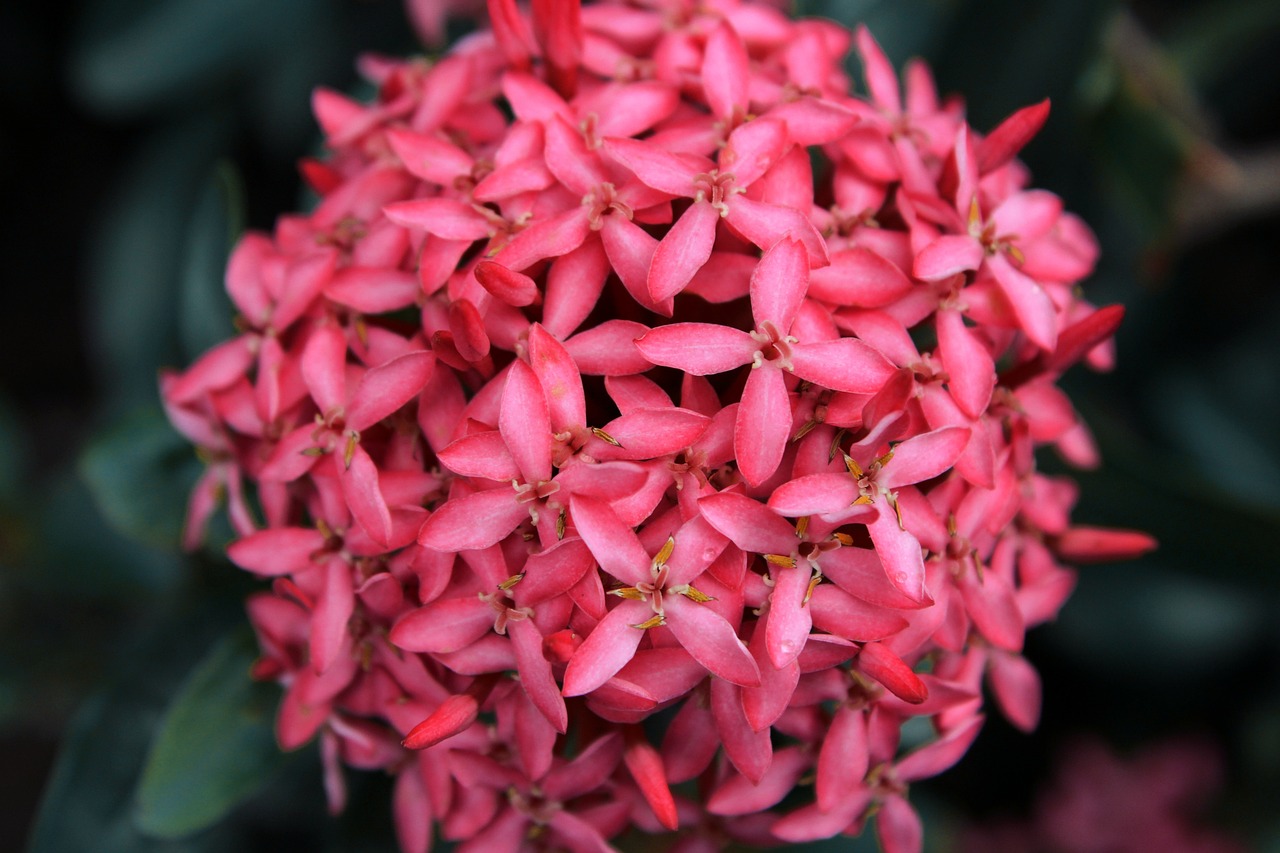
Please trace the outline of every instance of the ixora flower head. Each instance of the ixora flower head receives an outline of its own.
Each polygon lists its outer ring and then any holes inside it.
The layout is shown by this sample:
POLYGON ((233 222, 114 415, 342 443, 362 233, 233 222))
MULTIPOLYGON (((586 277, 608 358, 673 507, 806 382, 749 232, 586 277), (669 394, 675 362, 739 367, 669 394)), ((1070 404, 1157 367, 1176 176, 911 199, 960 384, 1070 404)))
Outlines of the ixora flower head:
POLYGON ((1097 254, 1091 232, 1051 194, 1030 188, 1016 154, 1046 120, 1048 104, 1028 106, 985 134, 968 126, 959 102, 939 100, 924 65, 909 66, 905 89, 870 34, 734 0, 597 4, 490 0, 491 29, 468 37, 437 62, 366 60, 379 94, 367 105, 321 90, 314 105, 331 154, 302 164, 319 204, 239 243, 226 274, 243 333, 161 383, 172 421, 211 461, 192 501, 187 542, 196 543, 220 493, 230 497, 233 563, 273 583, 248 603, 263 653, 254 673, 284 685, 277 737, 286 749, 320 738, 332 807, 343 806, 342 764, 395 774, 394 818, 405 850, 424 851, 437 834, 470 851, 601 850, 624 831, 680 830, 680 850, 801 841, 860 831, 871 818, 887 851, 917 850, 923 833, 907 788, 957 762, 981 728, 984 679, 1002 713, 1023 729, 1038 721, 1039 676, 1020 653, 1026 628, 1053 617, 1074 586, 1066 561, 1137 554, 1152 545, 1145 535, 1072 526, 1073 485, 1036 473, 1034 450, 1050 443, 1076 464, 1096 462, 1089 435, 1054 382, 1078 360, 1106 369, 1122 309, 1089 305, 1078 291, 1097 254), (855 95, 842 69, 851 46, 862 60, 869 96, 855 95), (903 748, 902 725, 926 718, 933 737, 903 748))

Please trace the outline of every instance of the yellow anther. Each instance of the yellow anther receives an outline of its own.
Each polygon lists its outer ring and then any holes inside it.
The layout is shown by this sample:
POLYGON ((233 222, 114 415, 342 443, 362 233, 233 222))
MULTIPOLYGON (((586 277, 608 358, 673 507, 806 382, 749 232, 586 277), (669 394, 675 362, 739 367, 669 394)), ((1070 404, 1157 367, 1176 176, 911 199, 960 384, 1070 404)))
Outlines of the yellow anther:
POLYGON ((557 516, 555 525, 557 538, 559 540, 563 540, 566 530, 567 519, 566 516, 566 511, 562 508, 557 516))
POLYGON ((644 622, 633 625, 631 627, 643 630, 665 625, 665 620, 662 614, 657 614, 644 622))
POLYGON ((644 600, 646 596, 635 587, 626 587, 609 590, 607 594, 630 600, 644 600))
POLYGON ((853 537, 849 534, 841 532, 833 533, 833 538, 841 545, 847 547, 852 547, 854 543, 853 537))
POLYGON ((865 474, 865 473, 859 464, 851 457, 846 454, 844 457, 844 464, 849 473, 855 477, 861 479, 865 474))
POLYGON ((804 538, 807 533, 810 521, 810 516, 802 516, 796 520, 795 527, 797 538, 804 538))
POLYGON ((602 429, 600 428, 592 428, 591 431, 594 436, 611 445, 617 447, 622 447, 621 443, 602 429))
POLYGON ((674 538, 670 536, 660 550, 653 558, 652 562, 654 567, 660 567, 664 566, 673 553, 675 545, 674 538))
POLYGON ((687 586, 681 593, 686 597, 697 603, 704 604, 715 600, 714 597, 709 596, 702 592, 691 586, 687 586))
POLYGON ((353 430, 348 432, 346 445, 344 452, 344 467, 349 468, 353 460, 355 448, 360 439, 359 433, 353 430))
POLYGON ((763 557, 769 564, 784 568, 794 568, 796 565, 796 558, 792 556, 788 556, 773 554, 767 554, 763 557))
POLYGON ((816 587, 822 581, 822 575, 815 571, 808 585, 802 604, 807 604, 809 601, 816 587))
POLYGON ((522 572, 509 577, 498 585, 498 589, 505 591, 512 589, 515 586, 525 577, 525 573, 522 572))

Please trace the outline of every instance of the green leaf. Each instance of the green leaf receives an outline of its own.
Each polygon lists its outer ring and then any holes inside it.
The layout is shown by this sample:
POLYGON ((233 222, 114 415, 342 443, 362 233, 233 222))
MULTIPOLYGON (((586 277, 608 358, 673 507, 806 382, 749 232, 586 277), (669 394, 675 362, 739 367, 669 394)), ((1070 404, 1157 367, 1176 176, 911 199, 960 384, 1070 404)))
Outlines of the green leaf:
POLYGON ((152 546, 174 548, 180 538, 188 495, 199 474, 200 466, 186 440, 171 428, 158 407, 152 406, 122 418, 90 444, 80 461, 80 473, 87 484, 103 517, 121 533, 152 546))
POLYGON ((180 281, 178 314, 182 347, 187 358, 192 360, 234 334, 232 319, 235 309, 225 291, 224 274, 231 248, 245 225, 243 190, 238 174, 231 164, 224 162, 216 169, 199 196, 188 223, 180 281))
POLYGON ((82 705, 72 721, 42 801, 30 842, 29 853, 210 853, 243 848, 226 829, 215 829, 196 838, 175 842, 144 837, 132 821, 133 793, 155 728, 161 718, 165 702, 201 647, 224 628, 232 614, 215 613, 207 600, 200 609, 171 612, 161 623, 152 623, 122 658, 124 668, 114 673, 110 684, 82 705))
POLYGON ((279 690, 251 679, 248 672, 255 656, 252 638, 246 629, 222 639, 187 680, 169 708, 157 732, 136 792, 136 825, 146 834, 162 838, 180 838, 211 825, 263 784, 287 759, 277 746, 272 731, 272 714, 279 690))

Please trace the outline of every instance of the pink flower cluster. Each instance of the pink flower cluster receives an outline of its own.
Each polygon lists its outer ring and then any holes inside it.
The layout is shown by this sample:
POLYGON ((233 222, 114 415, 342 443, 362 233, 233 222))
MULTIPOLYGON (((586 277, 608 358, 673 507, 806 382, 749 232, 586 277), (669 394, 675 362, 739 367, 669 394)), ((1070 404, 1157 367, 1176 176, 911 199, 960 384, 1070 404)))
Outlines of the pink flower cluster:
POLYGON ((277 732, 286 749, 320 736, 333 808, 343 805, 342 764, 395 773, 395 819, 405 850, 424 851, 435 832, 472 851, 603 850, 624 830, 680 829, 679 851, 714 850, 728 839, 764 845, 857 833, 872 814, 886 851, 919 850, 922 827, 905 797, 909 785, 954 764, 979 732, 984 678, 1004 714, 1025 729, 1038 720, 1039 678, 1020 652, 1026 627, 1052 618, 1071 591, 1075 574, 1058 561, 1137 553, 1151 544, 1143 535, 1070 526, 1073 485, 1036 473, 1034 449, 1052 443, 1073 463, 1093 464, 1095 449, 1055 379, 1077 360, 1105 369, 1121 309, 1092 307, 1077 291, 1097 252, 1090 231, 1050 193, 1030 189, 1016 154, 1046 120, 1047 103, 1021 110, 984 137, 967 125, 958 101, 940 102, 923 64, 908 67, 905 88, 870 35, 735 0, 592 5, 536 0, 526 15, 510 0, 491 0, 491 25, 435 63, 366 58, 363 69, 379 88, 370 105, 320 90, 314 103, 331 155, 302 167, 320 202, 240 241, 226 275, 242 333, 161 384, 171 419, 209 461, 191 504, 190 545, 224 493, 237 536, 230 559, 273 585, 248 603, 263 653, 255 674, 285 685, 277 732), (863 62, 870 96, 851 95, 842 59, 853 45, 863 62), (903 724, 925 718, 933 736, 904 748, 903 724))

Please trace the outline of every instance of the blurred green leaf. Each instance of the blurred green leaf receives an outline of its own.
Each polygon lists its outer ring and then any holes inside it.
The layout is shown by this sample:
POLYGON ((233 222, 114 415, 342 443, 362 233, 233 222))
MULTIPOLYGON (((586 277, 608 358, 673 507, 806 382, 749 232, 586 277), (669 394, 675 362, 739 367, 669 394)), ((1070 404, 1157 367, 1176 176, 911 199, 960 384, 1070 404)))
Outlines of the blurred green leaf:
POLYGON ((216 116, 204 115, 157 134, 141 149, 131 166, 123 173, 116 195, 105 204, 90 260, 91 284, 87 314, 92 356, 102 387, 111 390, 108 404, 119 408, 156 399, 156 371, 161 365, 178 361, 181 355, 178 340, 177 306, 186 222, 201 182, 208 175, 227 130, 216 116))
POLYGON ((204 645, 235 616, 205 603, 196 611, 172 612, 158 623, 153 623, 141 640, 122 657, 124 665, 110 685, 87 701, 73 719, 43 798, 28 853, 198 853, 239 849, 229 832, 218 828, 196 838, 177 842, 147 838, 135 828, 132 818, 132 796, 155 728, 159 722, 167 700, 204 645))
POLYGON ((316 0, 224 0, 215 3, 204 0, 96 0, 84 16, 71 61, 71 85, 86 102, 103 111, 134 112, 190 99, 195 95, 205 93, 269 59, 272 52, 281 48, 306 49, 288 39, 298 22, 314 11, 316 0))
POLYGON ((164 838, 179 838, 215 823, 234 805, 263 785, 286 759, 274 741, 271 720, 279 689, 250 679, 249 669, 256 655, 251 633, 246 628, 224 638, 191 674, 169 708, 157 732, 137 789, 136 825, 146 834, 164 838))
POLYGON ((224 272, 232 246, 245 226, 243 187, 233 166, 225 161, 217 168, 200 193, 187 226, 179 298, 179 323, 184 354, 191 360, 235 334, 231 320, 235 310, 224 288, 224 272))
POLYGON ((194 456, 186 440, 170 427, 159 408, 155 406, 138 411, 118 421, 88 446, 80 461, 80 471, 102 515, 121 533, 153 546, 175 548, 180 538, 188 495, 200 471, 200 463, 194 456))

